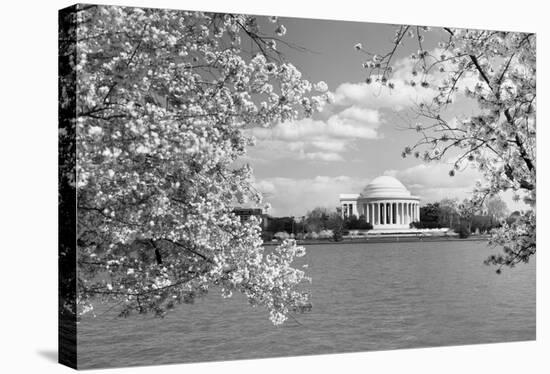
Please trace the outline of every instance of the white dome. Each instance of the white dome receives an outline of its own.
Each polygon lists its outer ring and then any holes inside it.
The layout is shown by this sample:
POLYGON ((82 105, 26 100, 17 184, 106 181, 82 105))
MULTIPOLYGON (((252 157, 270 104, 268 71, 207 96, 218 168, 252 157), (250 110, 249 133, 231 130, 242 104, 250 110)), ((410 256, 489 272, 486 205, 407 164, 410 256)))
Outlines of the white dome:
POLYGON ((411 197, 411 194, 401 182, 395 178, 391 176, 379 176, 369 183, 365 188, 361 194, 361 197, 368 198, 404 198, 411 197))

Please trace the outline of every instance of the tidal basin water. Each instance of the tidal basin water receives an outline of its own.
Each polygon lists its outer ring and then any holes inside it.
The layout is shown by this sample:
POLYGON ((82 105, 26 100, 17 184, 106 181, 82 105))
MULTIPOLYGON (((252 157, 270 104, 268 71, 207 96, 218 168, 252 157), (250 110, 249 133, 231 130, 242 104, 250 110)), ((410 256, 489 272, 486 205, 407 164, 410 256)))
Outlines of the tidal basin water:
POLYGON ((488 248, 486 242, 464 241, 443 242, 379 243, 306 246, 308 253, 299 263, 309 263, 308 273, 312 278, 311 290, 312 312, 295 316, 298 322, 291 319, 280 328, 271 324, 264 308, 251 308, 240 294, 224 300, 216 289, 191 305, 182 305, 162 319, 146 316, 118 318, 113 314, 84 319, 78 326, 78 368, 92 368, 257 358, 440 346, 531 340, 535 339, 536 316, 535 311, 535 261, 509 269, 497 276, 493 267, 483 265, 483 260, 497 249, 488 248))

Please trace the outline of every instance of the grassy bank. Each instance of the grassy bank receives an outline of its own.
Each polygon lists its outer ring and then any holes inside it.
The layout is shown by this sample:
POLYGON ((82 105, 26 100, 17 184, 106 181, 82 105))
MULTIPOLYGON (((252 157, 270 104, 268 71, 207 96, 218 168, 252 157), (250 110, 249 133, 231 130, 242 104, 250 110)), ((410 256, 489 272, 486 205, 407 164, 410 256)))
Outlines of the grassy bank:
MULTIPOLYGON (((384 243, 407 242, 435 242, 458 241, 486 241, 490 237, 487 235, 473 235, 468 238, 462 239, 457 237, 445 236, 378 236, 354 238, 345 238, 341 241, 327 240, 329 239, 319 240, 314 239, 302 240, 297 240, 297 244, 305 246, 326 244, 339 245, 363 243, 384 243)), ((279 242, 264 242, 264 246, 274 246, 279 244, 279 242)))

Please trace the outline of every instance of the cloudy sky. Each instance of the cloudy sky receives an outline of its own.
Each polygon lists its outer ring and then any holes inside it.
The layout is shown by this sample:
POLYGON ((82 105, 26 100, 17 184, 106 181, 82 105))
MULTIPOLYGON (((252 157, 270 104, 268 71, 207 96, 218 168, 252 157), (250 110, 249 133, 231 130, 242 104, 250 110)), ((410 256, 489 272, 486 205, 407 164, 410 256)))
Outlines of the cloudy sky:
MULTIPOLYGON (((333 209, 337 206, 339 193, 359 193, 369 181, 380 175, 393 175, 403 182, 413 194, 420 196, 422 203, 437 201, 443 198, 466 198, 480 176, 475 169, 468 168, 451 178, 448 173, 452 164, 448 162, 426 164, 414 158, 402 159, 401 154, 405 146, 414 144, 419 135, 406 127, 417 120, 410 109, 417 103, 435 97, 433 88, 413 87, 402 82, 412 79, 412 69, 407 56, 419 49, 412 40, 404 45, 394 59, 394 90, 364 83, 366 75, 362 65, 368 57, 354 49, 356 42, 371 52, 384 53, 391 49, 395 26, 381 24, 284 18, 280 22, 288 28, 284 40, 307 49, 307 51, 280 47, 288 60, 298 67, 306 79, 312 82, 325 81, 334 95, 334 102, 312 118, 277 124, 270 128, 258 128, 249 130, 258 140, 256 146, 250 148, 246 161, 254 167, 255 184, 271 205, 270 215, 279 216, 301 216, 318 205, 333 209)), ((474 113, 476 109, 475 104, 459 94, 446 114, 449 120, 474 113)), ((444 31, 436 29, 426 35, 424 48, 434 50, 444 31)), ((511 196, 503 196, 510 209, 517 209, 518 205, 512 202, 511 196)), ((265 23, 264 28, 274 27, 273 24, 265 23)))

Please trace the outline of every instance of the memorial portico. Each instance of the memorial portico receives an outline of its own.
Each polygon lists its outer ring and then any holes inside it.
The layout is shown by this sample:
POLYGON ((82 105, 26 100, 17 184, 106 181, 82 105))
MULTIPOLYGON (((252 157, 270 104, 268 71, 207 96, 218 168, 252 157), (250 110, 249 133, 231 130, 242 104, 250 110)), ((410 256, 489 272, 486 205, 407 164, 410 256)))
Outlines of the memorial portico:
POLYGON ((347 217, 354 215, 358 217, 364 216, 366 221, 372 224, 374 229, 408 229, 411 222, 419 221, 420 213, 419 198, 412 195, 400 181, 393 177, 389 176, 381 176, 376 178, 366 186, 362 193, 358 194, 340 194, 340 201, 342 216, 347 217))

